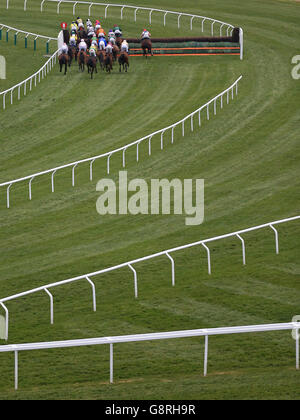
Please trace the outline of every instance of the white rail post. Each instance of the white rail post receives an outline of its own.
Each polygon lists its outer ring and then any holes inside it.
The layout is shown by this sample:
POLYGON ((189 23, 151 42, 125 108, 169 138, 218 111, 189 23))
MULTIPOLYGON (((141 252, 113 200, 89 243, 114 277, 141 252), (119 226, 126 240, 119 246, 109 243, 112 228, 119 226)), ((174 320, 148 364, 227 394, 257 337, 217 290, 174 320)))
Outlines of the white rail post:
POLYGON ((7 308, 1 301, 0 304, 4 310, 5 312, 5 339, 7 342, 8 338, 8 334, 9 322, 9 313, 7 308))
POLYGON ((56 172, 56 170, 52 172, 51 177, 51 190, 53 194, 54 192, 54 176, 56 172))
POLYGON ((93 302, 93 311, 96 312, 96 293, 95 284, 92 282, 88 276, 86 276, 86 280, 90 283, 92 288, 93 302))
POLYGON ((199 128, 201 125, 201 109, 199 109, 199 119, 198 117, 199 123, 199 128))
POLYGON ((152 9, 149 13, 149 23, 151 26, 152 20, 152 14, 153 10, 152 9))
POLYGON ((205 17, 202 21, 202 32, 204 32, 204 22, 206 21, 205 17))
POLYGON ((170 259, 172 268, 172 286, 175 286, 175 264, 174 259, 170 256, 168 252, 166 252, 167 257, 170 259))
POLYGON ((192 114, 191 117, 191 131, 195 130, 194 129, 193 124, 193 120, 194 114, 192 114))
POLYGON ((10 208, 10 189, 12 184, 10 184, 7 188, 7 208, 10 208))
POLYGON ((161 150, 163 150, 164 145, 164 141, 163 137, 164 135, 164 131, 162 131, 161 134, 161 150))
POLYGON ((246 265, 246 260, 245 247, 245 243, 243 238, 238 234, 236 236, 240 239, 242 243, 242 247, 243 261, 243 265, 246 265))
POLYGON ((166 26, 166 17, 168 13, 167 11, 165 14, 164 12, 164 26, 166 26))
POLYGON ((182 123, 182 135, 184 138, 185 132, 185 120, 183 120, 182 123))
POLYGON ((32 198, 32 189, 31 185, 33 180, 34 180, 35 177, 32 177, 29 182, 29 200, 33 199, 32 198))
POLYGON ((138 298, 138 289, 137 274, 135 269, 129 264, 128 263, 128 267, 133 271, 134 275, 134 286, 135 294, 135 298, 138 298))
POLYGON ((110 343, 110 383, 113 383, 113 345, 114 344, 110 343))
POLYGON ((105 18, 107 18, 107 12, 109 5, 109 3, 105 8, 105 18))
POLYGON ((208 273, 210 276, 211 272, 211 264, 210 251, 208 247, 207 247, 205 243, 202 243, 202 246, 206 249, 207 253, 208 265, 208 273))
POLYGON ((41 12, 43 12, 43 5, 45 1, 46 0, 42 0, 41 5, 41 12))
POLYGON ((27 0, 24 0, 24 11, 26 11, 27 7, 27 0))
POLYGON ((15 353, 15 390, 18 390, 18 351, 13 352, 15 353))
POLYGON ((123 20, 123 11, 125 7, 124 5, 121 9, 121 20, 123 20))
POLYGON ((111 154, 109 154, 107 160, 107 174, 111 173, 110 172, 110 160, 111 154))
POLYGON ((57 5, 57 14, 61 13, 60 12, 60 7, 61 1, 59 1, 59 3, 57 5))
POLYGON ((195 17, 196 16, 192 16, 190 22, 190 29, 192 32, 193 28, 193 21, 195 17))
POLYGON ((214 115, 218 114, 217 113, 217 103, 215 98, 214 103, 214 115))
POLYGON ((54 318, 53 301, 53 295, 49 292, 47 288, 44 288, 44 290, 48 295, 50 299, 50 322, 52 326, 54 322, 54 318))
POLYGON ((91 15, 91 8, 93 5, 93 4, 92 2, 89 6, 88 13, 89 18, 91 15))
POLYGON ((75 16, 76 12, 76 10, 77 2, 75 2, 73 6, 73 16, 75 16))
POLYGON ((270 226, 274 232, 275 234, 275 242, 276 250, 276 254, 279 254, 279 244, 278 235, 278 231, 272 226, 274 225, 270 225, 270 226))
POLYGON ((207 374, 207 370, 208 356, 208 335, 205 335, 205 343, 204 360, 204 375, 206 378, 207 374))
POLYGON ((211 34, 213 37, 214 33, 214 27, 215 21, 213 21, 211 25, 211 34))
POLYGON ((222 29, 225 24, 226 23, 222 23, 220 27, 220 37, 222 37, 222 29))
POLYGON ((75 184, 75 170, 78 164, 77 162, 74 166, 73 164, 72 171, 72 185, 74 188, 75 184))
POLYGON ((211 119, 210 118, 209 111, 209 104, 208 102, 206 109, 207 107, 207 120, 211 119))
POLYGON ((136 151, 136 159, 138 163, 139 160, 139 143, 140 145, 139 141, 136 146, 137 146, 136 151))
POLYGON ((134 19, 135 23, 137 19, 137 12, 139 9, 140 8, 136 8, 134 12, 134 19))
POLYGON ((182 15, 183 14, 179 14, 178 19, 178 24, 177 22, 178 28, 180 28, 180 19, 182 15))
POLYGON ((152 136, 149 137, 148 146, 148 151, 150 157, 151 154, 151 144, 152 136))
POLYGON ((125 156, 126 152, 126 148, 124 148, 122 154, 122 165, 124 169, 126 165, 126 154, 125 156))
POLYGON ((90 163, 90 181, 94 180, 93 179, 93 164, 95 160, 94 158, 90 163))

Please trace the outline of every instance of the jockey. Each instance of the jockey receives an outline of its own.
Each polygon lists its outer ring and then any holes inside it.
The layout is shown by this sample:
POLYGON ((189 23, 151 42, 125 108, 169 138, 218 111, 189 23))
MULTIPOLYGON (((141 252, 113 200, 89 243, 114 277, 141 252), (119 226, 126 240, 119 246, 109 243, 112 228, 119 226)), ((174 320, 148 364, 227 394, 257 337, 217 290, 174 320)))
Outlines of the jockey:
POLYGON ((100 38, 98 46, 99 50, 105 50, 106 46, 106 40, 104 38, 100 38))
POLYGON ((84 24, 83 23, 79 23, 78 26, 78 31, 80 28, 84 29, 84 24))
POLYGON ((144 29, 141 35, 141 39, 143 40, 144 39, 150 39, 151 37, 151 36, 150 32, 146 29, 144 29))
POLYGON ((121 45, 121 52, 124 51, 128 53, 129 53, 129 46, 127 41, 125 40, 124 39, 121 45))
POLYGON ((72 46, 76 47, 77 43, 76 35, 72 35, 70 38, 70 46, 72 46))
POLYGON ((100 37, 104 37, 105 39, 106 35, 106 34, 103 28, 102 27, 99 31, 98 35, 99 39, 100 37))
POLYGON ((113 45, 109 42, 106 47, 105 49, 107 54, 112 54, 113 50, 113 45))
POLYGON ((90 27, 88 27, 87 33, 88 37, 93 37, 94 35, 94 29, 91 25, 90 27))
POLYGON ((116 37, 114 32, 112 32, 114 31, 110 29, 108 33, 108 38, 109 42, 111 42, 114 46, 116 42, 116 37))
POLYGON ((96 30, 101 29, 101 25, 99 20, 96 20, 95 25, 95 30, 98 31, 96 30))
POLYGON ((97 57, 96 56, 97 50, 97 46, 93 45, 92 45, 89 50, 90 57, 91 56, 97 57))
POLYGON ((61 54, 68 54, 68 47, 66 43, 64 43, 61 49, 61 54))
POLYGON ((70 24, 71 32, 73 30, 77 31, 78 27, 78 26, 76 22, 77 21, 72 21, 71 26, 70 24))
POLYGON ((98 41, 96 37, 93 37, 92 39, 91 46, 95 46, 97 49, 98 45, 98 41))
POLYGON ((93 26, 91 20, 88 18, 86 21, 86 25, 87 27, 92 26, 93 26))
POLYGON ((122 36, 122 32, 120 27, 116 25, 114 25, 114 30, 113 30, 116 36, 116 37, 120 37, 122 36))
POLYGON ((83 20, 79 17, 78 16, 76 22, 77 24, 78 27, 80 23, 83 24, 83 20))
POLYGON ((83 51, 86 52, 87 50, 87 45, 85 41, 83 40, 85 39, 81 39, 81 40, 78 47, 79 49, 79 51, 83 51))

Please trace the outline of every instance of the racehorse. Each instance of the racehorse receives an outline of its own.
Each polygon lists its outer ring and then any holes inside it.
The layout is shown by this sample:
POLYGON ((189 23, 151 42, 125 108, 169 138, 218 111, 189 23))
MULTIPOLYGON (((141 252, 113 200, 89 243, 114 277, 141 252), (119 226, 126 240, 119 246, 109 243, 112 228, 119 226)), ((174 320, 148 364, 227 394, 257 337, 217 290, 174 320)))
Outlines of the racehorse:
POLYGON ((123 65, 123 71, 127 72, 129 65, 129 57, 127 52, 126 51, 122 51, 120 55, 118 60, 119 64, 119 70, 121 73, 121 68, 123 65))
POLYGON ((143 55, 147 57, 147 52, 153 56, 152 47, 152 43, 150 39, 143 39, 141 42, 141 46, 143 50, 143 55))
POLYGON ((121 46, 121 45, 123 41, 123 38, 121 37, 116 37, 116 44, 120 50, 121 46))
POLYGON ((78 54, 77 58, 79 67, 79 71, 80 70, 83 72, 85 68, 86 60, 86 54, 82 49, 78 54))
POLYGON ((60 72, 62 72, 62 68, 64 64, 65 66, 65 70, 64 75, 66 75, 67 71, 67 66, 69 59, 69 58, 68 54, 60 54, 59 58, 60 72))
POLYGON ((112 64, 113 62, 112 58, 112 54, 110 53, 106 53, 104 64, 106 69, 106 71, 110 73, 113 68, 112 64))
POLYGON ((76 48, 74 47, 69 46, 68 49, 68 56, 69 68, 71 65, 72 61, 75 56, 74 49, 76 52, 76 48))
POLYGON ((119 47, 117 45, 113 45, 113 60, 116 61, 117 59, 117 57, 120 51, 119 47))
POLYGON ((100 69, 103 70, 104 70, 105 66, 104 61, 105 63, 105 51, 103 50, 98 50, 97 52, 97 56, 99 60, 100 65, 100 69))
MULTIPOLYGON (((69 46, 69 56, 72 56, 72 60, 74 58, 77 62, 77 57, 78 51, 77 47, 72 45, 73 46, 69 46), (70 52, 71 49, 71 54, 70 52)), ((71 64, 70 62, 69 67, 71 64)))
POLYGON ((93 79, 93 74, 95 70, 97 74, 97 60, 96 56, 89 56, 88 55, 87 60, 88 73, 91 73, 91 79, 93 79))

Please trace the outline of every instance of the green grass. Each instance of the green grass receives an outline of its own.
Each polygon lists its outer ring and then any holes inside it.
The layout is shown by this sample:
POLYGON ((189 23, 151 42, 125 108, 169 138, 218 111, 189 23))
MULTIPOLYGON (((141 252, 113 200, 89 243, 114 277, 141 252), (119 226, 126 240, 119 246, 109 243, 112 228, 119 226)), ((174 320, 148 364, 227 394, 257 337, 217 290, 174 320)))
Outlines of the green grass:
MULTIPOLYGON (((0 178, 2 182, 117 148, 178 120, 206 102, 243 74, 238 97, 208 122, 192 133, 188 127, 184 139, 178 129, 173 146, 167 136, 165 150, 160 152, 160 137, 154 138, 152 157, 147 156, 147 144, 141 146, 139 164, 133 148, 127 155, 128 178, 205 178, 205 222, 197 227, 185 227, 184 216, 99 216, 96 211, 96 182, 106 175, 106 161, 95 163, 95 179, 90 183, 88 164, 76 168, 76 186, 71 188, 71 170, 60 171, 55 175, 56 191, 52 195, 49 175, 33 181, 33 200, 28 201, 28 184, 12 186, 11 191, 11 210, 6 210, 5 189, 0 195, 0 298, 35 287, 104 268, 168 248, 267 222, 299 214, 299 103, 300 83, 291 78, 291 58, 299 52, 299 3, 268 0, 242 2, 235 0, 206 0, 198 7, 190 0, 183 2, 164 0, 150 6, 210 16, 243 27, 245 34, 245 59, 242 63, 237 57, 176 57, 145 60, 132 57, 129 74, 98 74, 93 81, 73 67, 65 78, 56 67, 36 89, 0 114, 0 178)), ((132 271, 125 269, 95 278, 98 312, 92 313, 91 289, 86 281, 54 289, 54 326, 49 325, 49 300, 46 294, 39 294, 9 303, 10 319, 9 343, 57 340, 211 327, 286 322, 299 312, 300 291, 299 280, 299 222, 279 226, 280 254, 275 256, 274 233, 269 230, 246 234, 247 265, 243 267, 239 239, 229 239, 211 244, 212 276, 208 276, 205 249, 196 248, 176 253, 176 288, 171 287, 170 261, 164 258, 137 265, 139 280, 139 300, 134 300, 132 271)), ((20 355, 20 391, 13 392, 13 355, 0 355, 0 398, 145 399, 299 399, 299 372, 295 371, 295 344, 288 332, 210 338, 208 378, 202 376, 203 340, 198 338, 147 343, 134 343, 115 346, 115 385, 109 385, 109 346, 24 353, 20 355)), ((10 9, 0 6, 2 23, 50 36, 56 36, 60 21, 72 19, 72 7, 63 5, 59 17, 54 5, 47 4, 42 15, 39 11, 39 2, 31 0, 26 14, 22 9, 23 2, 14 0, 10 9)), ((35 55, 20 43, 15 46, 0 40, 0 52, 11 62, 21 62, 9 71, 8 80, 13 84, 37 69, 43 61, 43 44, 35 55)), ((183 20, 180 32, 175 18, 164 28, 160 17, 153 13, 152 35, 171 36, 190 34, 188 21, 183 20)), ((127 36, 136 36, 144 28, 146 16, 141 12, 136 23, 127 11, 121 26, 127 36)), ((117 179, 122 155, 111 158, 111 178, 117 179)), ((112 10, 105 25, 107 29, 120 19, 112 10)), ((78 6, 77 13, 84 17, 87 9, 78 6)), ((147 6, 146 0, 129 2, 147 6)), ((94 10, 95 18, 104 14, 94 10)))

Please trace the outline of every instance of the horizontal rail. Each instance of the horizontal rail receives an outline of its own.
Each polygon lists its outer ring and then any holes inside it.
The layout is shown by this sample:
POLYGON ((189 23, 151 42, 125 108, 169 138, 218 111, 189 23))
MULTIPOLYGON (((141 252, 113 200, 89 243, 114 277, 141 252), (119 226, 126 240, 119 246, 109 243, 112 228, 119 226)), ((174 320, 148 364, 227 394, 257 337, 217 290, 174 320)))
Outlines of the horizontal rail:
MULTIPOLYGON (((174 128, 182 125, 182 134, 184 137, 184 122, 190 119, 192 124, 194 118, 198 113, 199 117, 199 126, 201 126, 201 121, 200 117, 203 110, 206 110, 208 120, 209 119, 210 109, 210 105, 214 104, 215 115, 217 102, 220 98, 221 110, 223 107, 223 97, 227 94, 227 104, 229 101, 230 96, 234 99, 234 93, 238 95, 238 84, 242 78, 241 75, 232 85, 217 95, 199 108, 175 123, 169 126, 156 131, 133 142, 126 145, 103 154, 80 160, 43 171, 20 178, 2 183, 0 183, 0 187, 7 187, 7 208, 10 208, 10 190, 11 186, 17 183, 25 181, 29 181, 29 198, 31 199, 32 194, 30 181, 34 178, 51 173, 52 188, 52 192, 54 192, 54 174, 59 170, 67 168, 72 168, 80 164, 90 162, 90 180, 93 180, 93 175, 92 166, 95 161, 102 158, 107 158, 107 174, 110 170, 110 159, 112 155, 123 151, 123 166, 125 166, 125 158, 124 154, 129 147, 136 146, 143 141, 151 141, 153 136, 164 133, 168 130, 172 130, 172 144, 174 139, 174 128)), ((74 178, 72 175, 72 185, 74 185, 74 178)), ((162 143, 162 149, 163 147, 163 141, 162 143)))
MULTIPOLYGON (((4 298, 0 299, 0 305, 5 309, 6 315, 6 329, 7 333, 6 340, 8 339, 8 323, 9 315, 7 307, 3 304, 7 302, 26 296, 60 286, 82 280, 90 279, 93 277, 113 271, 123 268, 130 268, 134 273, 134 294, 136 299, 138 296, 138 277, 136 271, 133 267, 135 264, 163 256, 167 257, 170 262, 171 260, 172 276, 172 285, 175 286, 175 264, 173 258, 169 255, 175 252, 197 246, 202 246, 207 250, 208 273, 211 274, 211 258, 208 246, 207 245, 211 242, 231 237, 238 237, 241 241, 240 235, 265 228, 269 228, 275 232, 275 247, 276 253, 279 253, 278 232, 274 226, 284 223, 300 219, 300 215, 289 218, 275 221, 237 231, 187 244, 162 251, 143 257, 139 258, 111 267, 94 272, 57 282, 45 285, 20 293, 4 298)), ((244 238, 242 244, 242 250, 243 264, 245 264, 245 249, 244 238)), ((51 319, 53 323, 53 303, 52 301, 51 312, 51 319)), ((95 289, 94 292, 93 297, 94 309, 95 311, 95 289)))
POLYGON ((62 341, 44 342, 35 343, 17 344, 0 346, 0 353, 14 352, 15 356, 15 389, 18 390, 18 353, 24 351, 64 348, 75 348, 77 347, 110 344, 110 382, 113 383, 113 344, 120 343, 137 342, 169 339, 193 337, 205 337, 204 364, 204 376, 207 376, 208 352, 208 337, 212 336, 236 334, 247 333, 270 332, 275 331, 286 331, 290 330, 295 332, 296 351, 296 369, 299 370, 299 335, 300 323, 296 322, 289 322, 291 323, 269 324, 229 327, 199 329, 153 333, 107 337, 83 339, 62 341))

